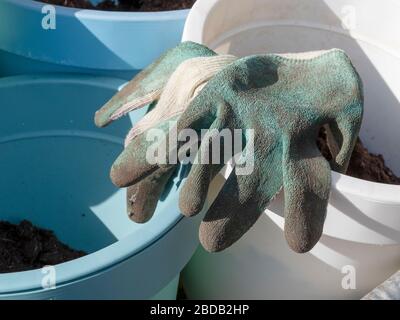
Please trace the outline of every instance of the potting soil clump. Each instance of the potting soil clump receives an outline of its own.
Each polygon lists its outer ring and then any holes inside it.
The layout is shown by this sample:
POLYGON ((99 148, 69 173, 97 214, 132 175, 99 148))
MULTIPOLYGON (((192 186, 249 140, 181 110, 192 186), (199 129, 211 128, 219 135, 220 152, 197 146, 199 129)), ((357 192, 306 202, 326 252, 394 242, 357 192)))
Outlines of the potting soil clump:
POLYGON ((58 240, 54 232, 36 227, 30 222, 25 220, 17 225, 4 221, 0 221, 0 273, 17 272, 40 268, 47 265, 54 265, 84 256, 85 252, 72 249, 58 240))
MULTIPOLYGON (((376 155, 369 152, 364 146, 358 137, 357 142, 351 157, 348 169, 346 174, 350 176, 374 182, 390 184, 400 184, 400 177, 397 177, 385 164, 384 158, 380 155, 376 155)), ((320 131, 317 143, 324 157, 329 161, 332 159, 327 143, 326 131, 322 128, 320 131)))
POLYGON ((122 11, 163 11, 184 9, 188 9, 192 7, 196 0, 103 0, 99 2, 95 1, 85 0, 37 0, 45 3, 69 7, 75 8, 99 10, 122 11))

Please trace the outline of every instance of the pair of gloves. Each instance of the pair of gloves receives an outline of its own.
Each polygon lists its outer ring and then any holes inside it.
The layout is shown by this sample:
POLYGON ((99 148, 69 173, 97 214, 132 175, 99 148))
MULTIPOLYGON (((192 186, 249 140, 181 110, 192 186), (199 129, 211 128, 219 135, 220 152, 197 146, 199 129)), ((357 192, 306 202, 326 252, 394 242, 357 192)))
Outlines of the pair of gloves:
MULTIPOLYGON (((149 130, 157 129, 165 133, 167 150, 173 148, 169 145, 170 123, 175 123, 178 134, 185 129, 191 129, 199 133, 205 129, 211 132, 226 130, 234 135, 236 129, 242 129, 242 152, 237 154, 242 163, 250 163, 252 170, 244 174, 232 173, 206 214, 200 226, 199 237, 204 248, 211 252, 221 251, 234 243, 250 229, 271 201, 283 187, 285 200, 284 214, 285 220, 284 232, 288 245, 296 252, 302 253, 311 250, 322 234, 331 183, 331 168, 339 172, 345 172, 360 129, 363 111, 363 101, 361 80, 346 54, 340 50, 293 55, 264 54, 238 58, 228 55, 219 55, 202 45, 190 42, 185 42, 165 54, 137 76, 96 113, 95 121, 98 126, 102 127, 133 110, 150 104, 150 111, 128 134, 124 151, 116 160, 111 169, 111 179, 118 187, 128 187, 128 210, 132 219, 138 222, 144 222, 151 218, 163 190, 179 164, 174 164, 168 151, 166 162, 149 162, 146 155, 153 142, 148 141, 149 130), (317 134, 322 125, 329 131, 328 144, 334 157, 330 164, 322 156, 316 145, 317 134)), ((187 216, 194 216, 202 210, 210 182, 226 163, 226 159, 217 164, 210 161, 194 161, 180 194, 180 211, 187 216)), ((205 135, 199 142, 197 160, 205 156, 210 159, 216 151, 210 147, 214 135, 205 135)), ((180 141, 173 147, 179 152, 186 146, 180 141)))

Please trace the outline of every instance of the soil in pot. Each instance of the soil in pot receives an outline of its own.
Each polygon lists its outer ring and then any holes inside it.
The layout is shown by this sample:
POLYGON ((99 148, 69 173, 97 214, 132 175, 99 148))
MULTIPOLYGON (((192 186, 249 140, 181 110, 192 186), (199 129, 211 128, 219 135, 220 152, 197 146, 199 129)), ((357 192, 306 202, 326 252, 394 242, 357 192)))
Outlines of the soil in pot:
POLYGON ((75 8, 98 10, 121 11, 143 11, 147 12, 156 11, 164 11, 173 10, 188 9, 192 7, 196 0, 103 0, 94 5, 94 1, 86 0, 36 0, 45 3, 63 6, 75 8))
POLYGON ((54 233, 49 230, 39 228, 35 226, 27 220, 24 220, 18 224, 14 224, 4 221, 0 221, 0 273, 16 272, 37 269, 47 265, 54 265, 84 256, 85 252, 72 249, 58 240, 54 233))
MULTIPOLYGON (((395 175, 391 169, 386 166, 383 156, 370 153, 364 146, 360 138, 358 138, 349 165, 346 175, 369 181, 390 184, 400 184, 400 178, 395 175)), ((329 162, 332 158, 332 156, 327 145, 326 132, 324 128, 321 128, 317 142, 317 144, 323 155, 329 162)))

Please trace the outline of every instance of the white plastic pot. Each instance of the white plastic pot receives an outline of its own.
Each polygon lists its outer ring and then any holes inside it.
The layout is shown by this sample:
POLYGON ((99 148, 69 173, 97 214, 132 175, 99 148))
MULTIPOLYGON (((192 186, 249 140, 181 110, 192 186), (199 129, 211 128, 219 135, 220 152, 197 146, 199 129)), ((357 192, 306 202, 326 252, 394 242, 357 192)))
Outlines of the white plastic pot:
MULTIPOLYGON (((289 250, 283 235, 283 193, 272 203, 252 229, 236 244, 222 253, 211 255, 199 249, 185 270, 184 283, 189 298, 268 298, 321 299, 328 298, 351 299, 360 298, 400 268, 400 186, 369 182, 332 172, 332 189, 323 236, 320 241, 310 253, 299 255, 289 250)), ((371 152, 383 154, 387 164, 395 173, 400 174, 400 153, 398 148, 400 132, 400 39, 398 35, 400 28, 400 2, 390 0, 381 1, 367 0, 257 0, 199 0, 190 13, 185 27, 183 40, 190 40, 206 44, 220 53, 229 53, 241 56, 258 53, 275 52, 298 52, 336 47, 344 49, 351 57, 363 80, 365 93, 365 115, 360 137, 371 152)))

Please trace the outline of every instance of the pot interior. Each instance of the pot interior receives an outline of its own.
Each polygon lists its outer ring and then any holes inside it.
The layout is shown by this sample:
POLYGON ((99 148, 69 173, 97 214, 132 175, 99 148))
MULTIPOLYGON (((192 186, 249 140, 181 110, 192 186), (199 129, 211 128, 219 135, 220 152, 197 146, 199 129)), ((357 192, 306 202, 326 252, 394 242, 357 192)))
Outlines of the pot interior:
POLYGON ((135 232, 144 227, 130 221, 126 214, 125 190, 117 190, 110 181, 109 168, 123 148, 123 138, 131 126, 146 110, 140 110, 130 117, 126 117, 105 129, 97 129, 94 124, 94 112, 114 94, 123 81, 101 79, 94 81, 88 79, 74 80, 67 77, 60 79, 29 79, 16 77, 0 80, 0 106, 4 119, 0 131, 0 204, 0 219, 16 223, 26 218, 38 226, 54 230, 59 239, 75 249, 84 250, 89 253, 96 251, 111 244, 127 235, 135 232))
MULTIPOLYGON (((364 118, 360 136, 366 146, 371 152, 383 154, 387 164, 396 174, 400 176, 400 153, 398 149, 398 138, 400 134, 400 87, 397 82, 400 77, 400 45, 396 31, 400 26, 397 16, 399 5, 390 1, 385 1, 385 5, 381 5, 374 1, 359 1, 355 0, 339 1, 305 1, 271 0, 246 2, 238 0, 223 0, 216 3, 206 18, 201 34, 201 41, 215 49, 220 53, 228 53, 240 56, 271 52, 275 53, 300 52, 334 48, 341 48, 347 52, 360 74, 364 84, 365 104, 364 118), (371 28, 371 23, 378 27, 371 28)), ((195 30, 197 26, 189 26, 195 30)))

